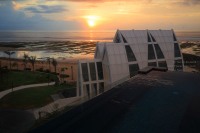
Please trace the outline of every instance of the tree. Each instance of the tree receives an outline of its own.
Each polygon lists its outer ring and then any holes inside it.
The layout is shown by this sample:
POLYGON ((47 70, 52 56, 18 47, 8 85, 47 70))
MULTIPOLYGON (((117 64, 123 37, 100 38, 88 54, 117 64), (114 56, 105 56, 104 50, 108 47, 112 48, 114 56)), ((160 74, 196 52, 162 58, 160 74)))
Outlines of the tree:
POLYGON ((64 75, 64 71, 68 69, 67 67, 65 68, 60 68, 60 71, 63 72, 63 74, 60 75, 60 79, 61 77, 64 82, 64 78, 69 77, 70 76, 65 74, 64 75))
POLYGON ((28 58, 30 63, 32 64, 33 70, 34 72, 34 67, 36 59, 36 56, 32 56, 28 58))
POLYGON ((11 69, 11 58, 10 60, 11 55, 15 53, 16 52, 5 51, 3 52, 9 56, 10 64, 10 71, 11 69))
POLYGON ((17 70, 18 68, 18 64, 19 63, 15 62, 12 64, 12 68, 13 67, 17 66, 17 70))
POLYGON ((56 68, 58 64, 56 60, 57 59, 52 58, 52 65, 53 65, 55 69, 55 74, 56 72, 56 68))
POLYGON ((64 75, 64 71, 68 69, 67 67, 65 68, 61 68, 60 71, 63 72, 64 75))
POLYGON ((23 62, 24 68, 26 68, 26 64, 28 63, 28 58, 29 58, 28 54, 24 53, 23 58, 25 59, 23 60, 24 64, 23 62))
POLYGON ((49 69, 51 73, 51 66, 50 68, 51 59, 53 58, 47 57, 46 58, 48 65, 49 63, 49 69))

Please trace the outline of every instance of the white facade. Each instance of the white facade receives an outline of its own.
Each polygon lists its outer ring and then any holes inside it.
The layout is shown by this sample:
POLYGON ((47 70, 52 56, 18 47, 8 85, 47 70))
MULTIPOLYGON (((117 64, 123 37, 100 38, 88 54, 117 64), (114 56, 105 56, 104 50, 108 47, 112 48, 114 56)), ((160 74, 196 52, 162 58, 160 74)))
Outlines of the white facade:
POLYGON ((137 72, 137 71, 148 66, 164 67, 168 67, 168 70, 183 70, 183 64, 182 60, 183 60, 181 49, 175 34, 173 30, 117 30, 113 42, 97 42, 95 54, 94 55, 94 59, 90 60, 79 60, 78 66, 77 85, 77 96, 84 96, 92 92, 98 94, 100 89, 104 89, 102 87, 113 83, 123 78, 128 76, 133 77, 137 72), (178 63, 175 64, 175 61, 178 61, 178 63))

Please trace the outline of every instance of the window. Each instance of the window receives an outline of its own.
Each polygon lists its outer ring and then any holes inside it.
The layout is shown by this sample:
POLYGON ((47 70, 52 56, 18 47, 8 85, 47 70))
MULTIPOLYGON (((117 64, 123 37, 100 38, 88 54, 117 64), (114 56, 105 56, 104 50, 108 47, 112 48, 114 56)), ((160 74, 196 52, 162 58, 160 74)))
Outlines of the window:
POLYGON ((157 67, 157 63, 155 62, 150 62, 149 61, 148 66, 152 66, 157 67))
POLYGON ((151 41, 149 34, 147 33, 148 38, 148 42, 152 42, 151 41))
POLYGON ((82 63, 81 66, 82 66, 82 70, 83 80, 84 82, 89 81, 89 80, 88 70, 87 63, 82 63))
POLYGON ((97 95, 97 83, 95 83, 91 85, 93 90, 92 89, 92 93, 96 93, 94 94, 97 95))
POLYGON ((131 64, 129 65, 130 77, 131 77, 135 76, 138 72, 139 68, 138 64, 131 64))
POLYGON ((129 45, 125 45, 126 52, 128 60, 128 62, 132 61, 136 61, 136 59, 134 54, 130 46, 129 45))
POLYGON ((159 61, 158 63, 159 67, 167 67, 166 61, 159 61))
POLYGON ((90 88, 89 84, 84 84, 83 87, 83 96, 87 96, 86 95, 90 96, 90 88))
POLYGON ((89 63, 90 69, 90 73, 91 79, 92 81, 96 80, 96 74, 95 63, 89 63))
POLYGON ((90 96, 90 91, 89 84, 87 84, 86 87, 87 91, 87 95, 90 96))
POLYGON ((174 56, 177 57, 181 57, 180 51, 179 48, 178 43, 174 43, 174 56))
POLYGON ((98 78, 100 80, 104 79, 103 78, 103 75, 102 62, 98 62, 95 64, 97 64, 98 78))
POLYGON ((153 42, 157 42, 156 41, 152 35, 150 34, 152 38, 153 42))
POLYGON ((104 82, 100 82, 102 83, 99 83, 99 93, 105 92, 104 91, 104 82))
POLYGON ((156 50, 157 58, 160 59, 164 58, 164 56, 158 44, 154 44, 155 50, 156 50))
POLYGON ((121 33, 121 35, 123 39, 124 43, 128 43, 127 42, 123 35, 121 33))
POLYGON ((177 40, 175 36, 173 32, 173 37, 174 41, 178 41, 177 40))
POLYGON ((115 43, 120 43, 120 39, 118 33, 116 33, 115 43))
POLYGON ((181 61, 181 59, 179 60, 175 60, 174 63, 174 70, 177 71, 183 71, 182 59, 181 61))
POLYGON ((154 50, 152 44, 148 44, 148 60, 156 59, 155 58, 154 50))

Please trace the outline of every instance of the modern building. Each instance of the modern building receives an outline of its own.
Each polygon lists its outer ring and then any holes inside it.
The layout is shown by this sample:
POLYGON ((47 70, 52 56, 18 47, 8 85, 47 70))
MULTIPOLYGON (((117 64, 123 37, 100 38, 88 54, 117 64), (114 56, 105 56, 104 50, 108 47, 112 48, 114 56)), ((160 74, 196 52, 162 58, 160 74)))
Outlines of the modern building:
POLYGON ((97 94, 107 86, 124 78, 127 77, 129 78, 137 74, 138 70, 142 69, 148 66, 163 67, 167 67, 171 71, 183 71, 183 58, 179 43, 175 34, 173 30, 117 30, 113 42, 97 42, 96 46, 96 50, 94 55, 94 59, 79 60, 78 64, 77 81, 77 96, 83 96, 90 95, 92 92, 97 94))

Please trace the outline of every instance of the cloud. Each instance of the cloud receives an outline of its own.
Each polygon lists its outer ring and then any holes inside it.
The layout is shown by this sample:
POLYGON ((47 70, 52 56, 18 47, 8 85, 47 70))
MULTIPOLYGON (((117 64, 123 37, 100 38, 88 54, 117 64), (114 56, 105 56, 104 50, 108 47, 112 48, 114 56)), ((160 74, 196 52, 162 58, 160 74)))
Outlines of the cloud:
POLYGON ((61 5, 50 6, 44 5, 39 5, 37 6, 25 8, 26 11, 29 11, 33 13, 60 13, 65 11, 69 11, 66 9, 65 8, 65 7, 61 5))
POLYGON ((91 8, 95 8, 99 6, 95 5, 88 5, 87 7, 91 8))
POLYGON ((82 25, 78 22, 74 20, 71 21, 55 20, 50 19, 46 18, 39 14, 37 14, 31 17, 26 17, 25 13, 22 11, 18 10, 14 10, 14 5, 11 3, 13 2, 7 2, 6 5, 2 6, 1 5, 0 12, 1 23, 0 26, 0 30, 44 30, 48 31, 71 30, 77 30, 82 28, 82 25))
POLYGON ((180 0, 175 2, 170 2, 174 5, 178 5, 185 6, 189 6, 200 5, 200 0, 180 0))
MULTIPOLYGON (((87 3, 103 3, 103 2, 121 2, 121 1, 132 2, 132 1, 146 1, 146 0, 48 0, 48 1, 69 1, 69 2, 87 2, 87 3)), ((147 0, 148 1, 148 0, 147 0)))

